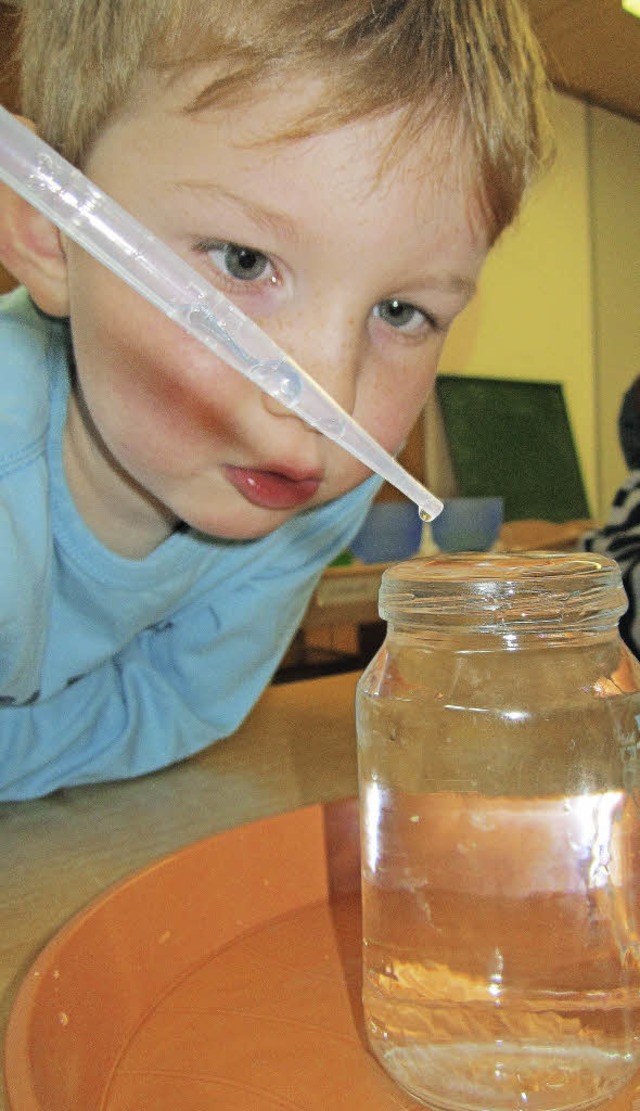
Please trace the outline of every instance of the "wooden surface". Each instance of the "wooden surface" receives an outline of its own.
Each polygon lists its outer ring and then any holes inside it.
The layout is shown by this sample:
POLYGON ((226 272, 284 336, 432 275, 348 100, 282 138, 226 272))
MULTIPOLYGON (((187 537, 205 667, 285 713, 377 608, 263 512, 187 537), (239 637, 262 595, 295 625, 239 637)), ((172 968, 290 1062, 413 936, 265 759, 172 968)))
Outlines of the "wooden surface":
POLYGON ((622 9, 621 0, 526 0, 533 26, 541 42, 546 57, 549 74, 556 87, 586 101, 635 119, 640 119, 640 21, 622 9))
MULTIPOLYGON (((347 674, 269 688, 239 732, 181 765, 139 780, 59 792, 41 801, 0 805, 0 1024, 3 1034, 15 993, 37 953, 68 919, 116 881, 160 857, 194 841, 247 822, 314 803, 356 795, 357 783, 354 707, 356 674, 347 674)), ((0 1109, 9 1106, 0 1090, 0 1109)))

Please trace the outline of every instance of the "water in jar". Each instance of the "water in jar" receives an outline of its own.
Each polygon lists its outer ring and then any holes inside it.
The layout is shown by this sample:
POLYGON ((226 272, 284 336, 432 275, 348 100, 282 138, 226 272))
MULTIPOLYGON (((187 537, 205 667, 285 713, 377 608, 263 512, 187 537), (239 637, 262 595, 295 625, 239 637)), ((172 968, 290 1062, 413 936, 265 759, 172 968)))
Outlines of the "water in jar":
POLYGON ((637 891, 640 862, 640 818, 633 798, 621 789, 559 797, 510 798, 443 790, 428 794, 402 792, 369 779, 362 784, 364 975, 363 997, 369 1044, 388 1072, 414 1096, 433 1107, 453 1109, 554 1109, 592 1106, 616 1093, 640 1067, 640 946, 636 909, 627 893, 637 891))

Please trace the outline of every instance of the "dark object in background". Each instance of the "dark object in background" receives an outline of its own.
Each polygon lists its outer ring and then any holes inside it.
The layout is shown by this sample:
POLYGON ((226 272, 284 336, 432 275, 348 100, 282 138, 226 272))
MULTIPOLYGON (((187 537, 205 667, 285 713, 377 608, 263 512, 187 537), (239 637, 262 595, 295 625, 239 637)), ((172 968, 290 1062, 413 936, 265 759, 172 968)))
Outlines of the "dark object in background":
POLYGON ((625 394, 619 411, 618 424, 619 440, 628 470, 635 470, 640 469, 640 375, 635 380, 625 394))
POLYGON ((501 495, 504 499, 504 521, 536 518, 559 523, 591 516, 563 390, 561 383, 441 374, 436 378, 436 390, 459 496, 469 497, 501 495))

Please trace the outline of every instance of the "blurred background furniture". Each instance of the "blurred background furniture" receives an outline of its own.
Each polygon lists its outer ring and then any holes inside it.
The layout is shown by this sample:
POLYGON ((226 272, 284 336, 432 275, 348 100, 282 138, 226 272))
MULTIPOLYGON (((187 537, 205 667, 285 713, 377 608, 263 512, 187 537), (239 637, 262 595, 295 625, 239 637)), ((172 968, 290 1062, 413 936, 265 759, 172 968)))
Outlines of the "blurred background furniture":
POLYGON ((533 518, 557 522, 590 517, 591 513, 562 384, 557 382, 447 374, 440 374, 426 410, 429 454, 424 476, 439 496, 484 497, 503 497, 505 521, 533 518))

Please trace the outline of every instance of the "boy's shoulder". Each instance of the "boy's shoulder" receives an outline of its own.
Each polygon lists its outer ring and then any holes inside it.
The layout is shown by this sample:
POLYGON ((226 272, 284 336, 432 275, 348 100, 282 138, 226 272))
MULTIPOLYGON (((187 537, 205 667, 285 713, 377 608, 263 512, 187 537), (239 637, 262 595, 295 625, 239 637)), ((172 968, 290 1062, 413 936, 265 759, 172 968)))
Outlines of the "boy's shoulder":
POLYGON ((47 317, 36 308, 25 289, 21 287, 0 298, 0 467, 3 473, 22 462, 25 456, 43 443, 49 422, 49 391, 52 360, 60 359, 66 361, 65 324, 47 317))

